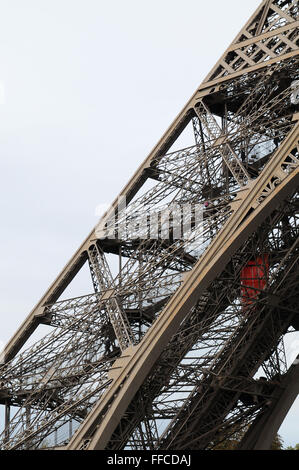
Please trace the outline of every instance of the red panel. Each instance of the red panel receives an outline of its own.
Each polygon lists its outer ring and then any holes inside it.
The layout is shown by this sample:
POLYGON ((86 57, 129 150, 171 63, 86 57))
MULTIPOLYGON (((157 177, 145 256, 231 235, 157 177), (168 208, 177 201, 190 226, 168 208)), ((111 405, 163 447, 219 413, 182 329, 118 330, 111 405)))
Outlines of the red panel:
POLYGON ((241 280, 241 297, 243 302, 247 304, 251 304, 253 300, 257 298, 261 290, 262 290, 266 287, 269 270, 269 264, 268 255, 267 254, 258 257, 254 260, 249 261, 246 265, 241 271, 240 282, 241 280))

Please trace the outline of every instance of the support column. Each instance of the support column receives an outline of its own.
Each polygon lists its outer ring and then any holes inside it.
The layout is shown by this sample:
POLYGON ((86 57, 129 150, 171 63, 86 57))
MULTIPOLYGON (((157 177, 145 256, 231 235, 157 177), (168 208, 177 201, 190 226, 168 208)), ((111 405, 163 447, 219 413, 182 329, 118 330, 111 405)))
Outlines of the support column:
POLYGON ((245 435, 239 447, 240 450, 269 450, 274 439, 282 423, 297 397, 299 393, 299 354, 296 359, 285 376, 281 384, 274 394, 273 400, 266 412, 259 416, 256 420, 250 427, 248 431, 245 435))

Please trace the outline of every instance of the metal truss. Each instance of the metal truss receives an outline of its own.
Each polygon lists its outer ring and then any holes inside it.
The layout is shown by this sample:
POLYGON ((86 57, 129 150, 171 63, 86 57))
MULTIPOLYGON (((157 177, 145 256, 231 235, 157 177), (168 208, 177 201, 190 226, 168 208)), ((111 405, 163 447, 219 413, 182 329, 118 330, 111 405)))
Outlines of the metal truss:
POLYGON ((257 434, 278 402, 284 398, 290 372, 284 349, 284 335, 292 328, 298 329, 298 193, 299 136, 298 4, 290 0, 265 0, 254 14, 127 185, 7 345, 0 371, 0 404, 5 405, 5 424, 0 439, 1 449, 69 448, 73 449, 212 449, 241 430, 251 430, 242 447, 257 445, 257 434), (88 266, 94 291, 67 300, 60 297, 84 265, 88 266), (176 150, 174 144, 187 127, 193 129, 194 139, 187 148, 176 150), (242 273, 257 260, 261 260, 255 279, 247 280, 242 273), (25 347, 32 334, 42 328, 48 331, 38 341, 25 347))

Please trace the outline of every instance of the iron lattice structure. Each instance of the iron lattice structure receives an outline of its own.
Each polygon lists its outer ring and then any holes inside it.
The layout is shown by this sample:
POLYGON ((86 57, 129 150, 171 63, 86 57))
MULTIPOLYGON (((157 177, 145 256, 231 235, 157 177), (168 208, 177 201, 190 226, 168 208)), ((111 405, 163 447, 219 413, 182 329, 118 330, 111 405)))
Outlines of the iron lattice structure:
POLYGON ((7 345, 0 371, 0 403, 5 406, 5 426, 1 435, 1 449, 29 449, 61 447, 68 449, 212 449, 241 430, 249 429, 241 444, 242 448, 259 448, 260 426, 276 431, 298 392, 291 377, 298 373, 296 363, 289 368, 285 358, 283 338, 289 330, 299 330, 298 303, 298 180, 299 146, 298 4, 296 0, 265 0, 260 6, 112 205, 7 345), (63 293, 85 264, 90 272, 94 292, 79 297, 63 298, 63 293), (168 207, 190 208, 188 236, 175 234, 174 216, 164 217, 168 207), (49 332, 28 347, 30 336, 42 326, 49 332), (176 144, 182 133, 192 138, 188 147, 179 150, 176 144), (287 410, 273 423, 279 413, 270 413, 281 400, 287 410), (200 226, 194 223, 194 207, 202 207, 200 226), (246 275, 252 267, 255 277, 246 275), (151 236, 154 227, 158 236, 151 236))

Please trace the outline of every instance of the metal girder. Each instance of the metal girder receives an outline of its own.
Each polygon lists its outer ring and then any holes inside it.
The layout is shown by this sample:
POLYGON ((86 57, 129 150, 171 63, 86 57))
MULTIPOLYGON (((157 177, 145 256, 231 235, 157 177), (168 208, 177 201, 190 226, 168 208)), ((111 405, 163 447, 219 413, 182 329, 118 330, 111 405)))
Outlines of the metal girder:
MULTIPOLYGON (((49 447, 66 446, 70 449, 157 449, 173 445, 177 448, 211 448, 243 428, 267 415, 267 403, 281 386, 280 378, 288 376, 282 337, 290 325, 295 324, 299 216, 296 195, 299 180, 298 107, 293 99, 294 87, 298 80, 298 4, 291 0, 265 0, 254 14, 141 166, 7 345, 0 371, 0 403, 6 404, 6 422, 0 441, 4 449, 36 449, 49 438, 49 447), (246 264, 266 254, 270 260, 264 288, 255 288, 255 296, 244 299, 241 274, 246 264), (95 292, 71 299, 59 300, 61 295, 87 260, 95 292), (188 148, 177 150, 171 148, 185 128, 193 124, 195 140, 188 148), (40 324, 48 325, 49 333, 26 350, 18 353, 40 324), (117 257, 118 271, 113 276, 107 255, 117 257), (295 293, 282 305, 278 299, 286 297, 286 284, 295 293), (266 380, 259 381, 255 376, 258 367, 262 368, 266 380), (12 405, 20 408, 12 417, 9 410, 12 405), (199 208, 201 219, 195 218, 199 208)), ((256 444, 259 423, 251 428, 256 444)), ((286 410, 290 402, 284 393, 281 397, 286 410)))
POLYGON ((92 276, 94 280, 94 285, 96 282, 98 291, 104 290, 104 292, 100 298, 107 300, 105 305, 108 311, 109 318, 120 347, 122 351, 134 344, 134 337, 129 324, 126 314, 122 309, 114 293, 115 288, 112 275, 104 254, 100 248, 95 244, 89 248, 88 253, 89 260, 92 276))
MULTIPOLYGON (((53 302, 53 300, 58 299, 60 294, 68 285, 86 260, 86 249, 96 238, 95 230, 92 231, 70 261, 50 287, 43 297, 30 314, 7 345, 5 349, 5 360, 12 358, 21 348, 39 324, 39 317, 44 304, 53 302)), ((202 94, 207 95, 213 87, 206 86, 205 81, 202 86, 196 91, 187 104, 155 147, 148 157, 140 167, 120 194, 112 204, 112 208, 117 209, 118 199, 125 196, 128 203, 147 179, 146 171, 150 166, 152 161, 157 158, 166 153, 182 130, 192 118, 192 110, 197 100, 202 94)), ((109 211, 102 218, 101 224, 104 225, 109 215, 109 211)), ((253 70, 264 68, 266 64, 262 63, 255 66, 253 70)), ((243 70, 233 76, 238 76, 244 74, 243 70)), ((276 63, 277 59, 267 62, 268 64, 276 63)), ((256 13, 249 22, 249 25, 256 15, 256 13)), ((252 37, 251 41, 255 42, 255 37, 252 37)), ((293 26, 299 26, 296 21, 293 26)), ((289 58, 289 54, 287 56, 279 59, 289 58)), ((227 76, 222 79, 227 82, 227 76)), ((293 56, 298 55, 295 50, 293 56)), ((289 26, 285 27, 289 30, 289 26)))
POLYGON ((298 40, 298 6, 296 1, 291 1, 285 2, 277 0, 272 1, 264 0, 233 42, 204 81, 208 85, 219 83, 223 80, 226 80, 228 75, 235 76, 246 71, 256 70, 279 59, 285 59, 297 54, 298 40))
POLYGON ((215 143, 218 142, 219 148, 220 153, 225 163, 237 182, 240 186, 245 185, 250 179, 248 174, 242 163, 233 150, 230 144, 225 135, 225 130, 223 131, 213 116, 208 108, 203 102, 199 102, 195 108, 195 111, 208 133, 211 139, 215 140, 215 143))

